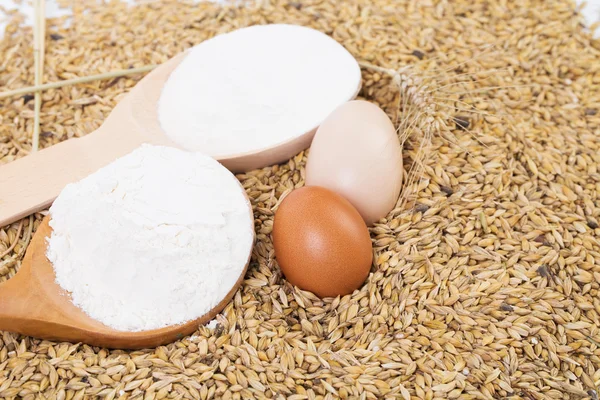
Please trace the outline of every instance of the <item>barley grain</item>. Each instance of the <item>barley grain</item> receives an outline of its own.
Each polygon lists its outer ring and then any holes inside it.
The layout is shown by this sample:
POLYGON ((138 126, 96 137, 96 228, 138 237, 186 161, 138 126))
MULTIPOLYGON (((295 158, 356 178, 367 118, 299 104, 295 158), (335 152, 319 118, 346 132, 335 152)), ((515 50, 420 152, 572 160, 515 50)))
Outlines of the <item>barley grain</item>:
MULTIPOLYGON (((273 0, 239 5, 151 3, 129 9, 116 2, 100 7, 90 0, 87 13, 78 5, 73 23, 64 29, 50 23, 45 60, 47 82, 159 63, 190 46, 222 32, 255 23, 288 22, 311 26, 331 35, 352 52, 364 67, 362 97, 379 104, 402 129, 399 133, 405 144, 405 165, 413 171, 404 191, 404 202, 371 229, 375 255, 373 270, 364 286, 350 296, 321 300, 288 284, 278 270, 270 238, 273 214, 285 196, 303 184, 307 150, 283 164, 238 175, 254 207, 257 241, 244 286, 223 311, 214 330, 201 326, 193 336, 160 348, 129 352, 37 340, 4 332, 0 337, 0 398, 58 398, 152 399, 167 398, 419 399, 450 398, 596 399, 600 375, 600 266, 600 244, 597 239, 600 126, 600 47, 579 24, 580 18, 570 2, 531 0, 511 2, 351 0, 346 2, 273 0)), ((129 76, 48 90, 43 93, 40 146, 44 147, 94 131, 140 76, 129 76)), ((0 164, 28 154, 34 114, 30 97, 0 99, 0 164)), ((0 46, 0 81, 4 91, 33 84, 33 60, 28 31, 12 21, 0 46)), ((0 229, 0 270, 0 282, 13 277, 29 242, 42 217, 41 213, 0 229)))

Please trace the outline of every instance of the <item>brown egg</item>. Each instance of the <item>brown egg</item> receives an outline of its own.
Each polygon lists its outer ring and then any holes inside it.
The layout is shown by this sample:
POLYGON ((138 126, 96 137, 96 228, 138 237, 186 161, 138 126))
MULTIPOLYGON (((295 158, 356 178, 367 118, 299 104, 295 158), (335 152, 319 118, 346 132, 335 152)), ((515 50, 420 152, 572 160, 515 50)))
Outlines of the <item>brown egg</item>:
POLYGON ((394 207, 398 199, 401 187, 403 171, 402 149, 394 126, 385 112, 376 105, 366 101, 356 100, 342 104, 326 118, 317 130, 311 146, 306 167, 306 184, 325 187, 345 197, 360 213, 369 226, 389 213, 394 207))
POLYGON ((283 200, 275 214, 272 236, 276 259, 284 275, 289 282, 304 290, 310 291, 321 297, 332 297, 348 294, 361 286, 369 274, 373 255, 369 232, 365 223, 358 211, 344 198, 328 189, 313 186, 296 189, 283 200))

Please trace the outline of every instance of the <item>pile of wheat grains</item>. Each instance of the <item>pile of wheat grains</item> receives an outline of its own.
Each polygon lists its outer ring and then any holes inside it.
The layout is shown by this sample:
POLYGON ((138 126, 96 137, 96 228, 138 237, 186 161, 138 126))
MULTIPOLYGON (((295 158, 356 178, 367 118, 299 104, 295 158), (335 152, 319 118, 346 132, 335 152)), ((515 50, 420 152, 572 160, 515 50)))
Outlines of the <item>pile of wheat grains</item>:
MULTIPOLYGON (((129 9, 116 1, 100 7, 93 0, 84 14, 82 2, 70 27, 48 26, 45 81, 52 81, 163 62, 173 55, 216 34, 255 23, 286 22, 311 26, 332 35, 361 61, 392 69, 426 60, 457 75, 478 67, 520 87, 492 90, 489 81, 470 83, 466 101, 480 111, 472 121, 459 111, 449 139, 435 135, 417 187, 417 198, 371 229, 376 261, 371 275, 360 292, 325 302, 286 283, 277 267, 270 238, 274 209, 283 195, 304 184, 304 152, 282 165, 238 175, 253 202, 258 240, 244 285, 219 317, 215 328, 202 327, 192 336, 169 345, 141 351, 111 351, 85 345, 43 341, 6 332, 0 333, 0 398, 48 399, 271 398, 310 399, 357 398, 444 399, 596 399, 600 376, 600 198, 600 47, 586 32, 573 4, 559 0, 479 1, 314 0, 293 2, 272 1, 224 7, 214 4, 150 3, 129 9), (500 42, 498 55, 485 61, 474 60, 471 49, 491 41, 500 42)), ((48 91, 43 96, 41 145, 45 147, 68 138, 82 136, 98 127, 122 96, 142 77, 134 76, 48 91)), ((0 100, 0 164, 27 155, 33 120, 33 96, 0 100)), ((33 84, 32 32, 14 22, 0 44, 0 87, 4 90, 33 84)), ((0 229, 0 282, 15 275, 41 213, 0 229)), ((362 97, 379 104, 394 118, 399 96, 389 76, 364 69, 362 97)), ((407 169, 415 152, 406 151, 407 169)))

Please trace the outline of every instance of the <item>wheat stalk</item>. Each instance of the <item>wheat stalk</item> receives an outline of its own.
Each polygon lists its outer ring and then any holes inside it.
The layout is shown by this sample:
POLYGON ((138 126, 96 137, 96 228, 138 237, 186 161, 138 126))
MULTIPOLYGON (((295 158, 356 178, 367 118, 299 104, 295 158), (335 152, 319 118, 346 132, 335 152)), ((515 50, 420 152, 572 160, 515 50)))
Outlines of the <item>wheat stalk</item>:
MULTIPOLYGON (((43 77, 43 70, 45 43, 45 0, 35 0, 35 12, 34 35, 34 59, 35 85, 39 87, 42 83, 43 77)), ((32 140, 32 151, 34 152, 38 150, 39 146, 40 122, 41 102, 41 91, 35 91, 34 102, 34 120, 32 140)))
POLYGON ((113 78, 142 73, 150 71, 156 67, 156 65, 143 66, 143 67, 128 69, 118 70, 106 73, 99 74, 81 77, 39 85, 32 86, 11 90, 0 93, 0 99, 17 96, 29 93, 37 92, 41 92, 46 90, 59 88, 77 84, 85 83, 113 78))
MULTIPOLYGON (((479 74, 499 73, 506 70, 487 70, 454 74, 450 72, 464 66, 485 55, 493 55, 489 50, 495 48, 498 44, 490 44, 478 47, 485 50, 461 63, 442 70, 436 70, 434 74, 425 74, 423 70, 428 68, 420 63, 404 66, 397 69, 381 67, 367 62, 359 62, 361 68, 387 75, 391 78, 391 83, 399 92, 396 114, 397 133, 401 144, 405 150, 408 144, 412 145, 414 151, 412 162, 407 173, 395 210, 402 212, 408 202, 413 200, 419 190, 419 183, 423 175, 432 140, 436 135, 467 152, 456 140, 451 131, 452 123, 469 132, 473 138, 486 147, 472 131, 456 116, 457 113, 467 113, 480 117, 499 117, 495 114, 476 109, 473 105, 462 100, 460 96, 485 93, 494 90, 528 87, 533 85, 502 85, 490 86, 472 90, 452 90, 452 88, 460 88, 468 83, 480 82, 488 78, 477 78, 479 74)), ((432 62, 433 58, 422 62, 432 62)))
POLYGON ((400 93, 397 106, 397 120, 399 120, 397 131, 401 145, 405 147, 410 138, 416 136, 417 150, 411 166, 406 176, 396 207, 402 209, 417 191, 416 184, 423 172, 425 158, 434 133, 448 128, 444 120, 448 117, 447 113, 440 109, 428 91, 429 87, 424 79, 420 77, 410 65, 396 70, 388 68, 384 68, 368 63, 360 62, 360 67, 386 74, 392 78, 392 83, 400 93))

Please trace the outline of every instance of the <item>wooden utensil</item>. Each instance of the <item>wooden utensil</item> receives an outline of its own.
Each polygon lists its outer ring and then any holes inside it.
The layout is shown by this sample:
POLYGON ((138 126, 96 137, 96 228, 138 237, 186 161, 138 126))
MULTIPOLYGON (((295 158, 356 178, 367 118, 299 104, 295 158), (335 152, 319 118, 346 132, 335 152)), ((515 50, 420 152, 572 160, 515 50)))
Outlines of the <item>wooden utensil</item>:
MULTIPOLYGON (((162 131, 157 116, 158 101, 163 87, 170 74, 186 56, 184 52, 161 65, 144 77, 114 109, 102 125, 95 131, 83 137, 68 140, 4 165, 0 166, 0 228, 32 213, 47 208, 68 183, 77 181, 133 150, 143 143, 147 143, 177 147, 162 131)), ((217 158, 223 165, 234 173, 247 171, 285 161, 299 152, 309 147, 317 127, 312 130, 276 146, 256 151, 217 158)), ((357 96, 360 89, 360 83, 351 99, 357 96)))
POLYGON ((0 283, 0 331, 9 331, 44 339, 61 341, 80 342, 100 347, 135 349, 159 346, 182 338, 192 333, 201 325, 206 323, 215 317, 231 299, 243 281, 250 259, 250 254, 241 275, 222 301, 205 315, 184 324, 153 330, 137 332, 127 332, 114 330, 91 318, 71 302, 70 295, 57 284, 53 267, 46 257, 47 239, 52 232, 48 216, 42 222, 32 240, 18 273, 6 282, 0 283))

